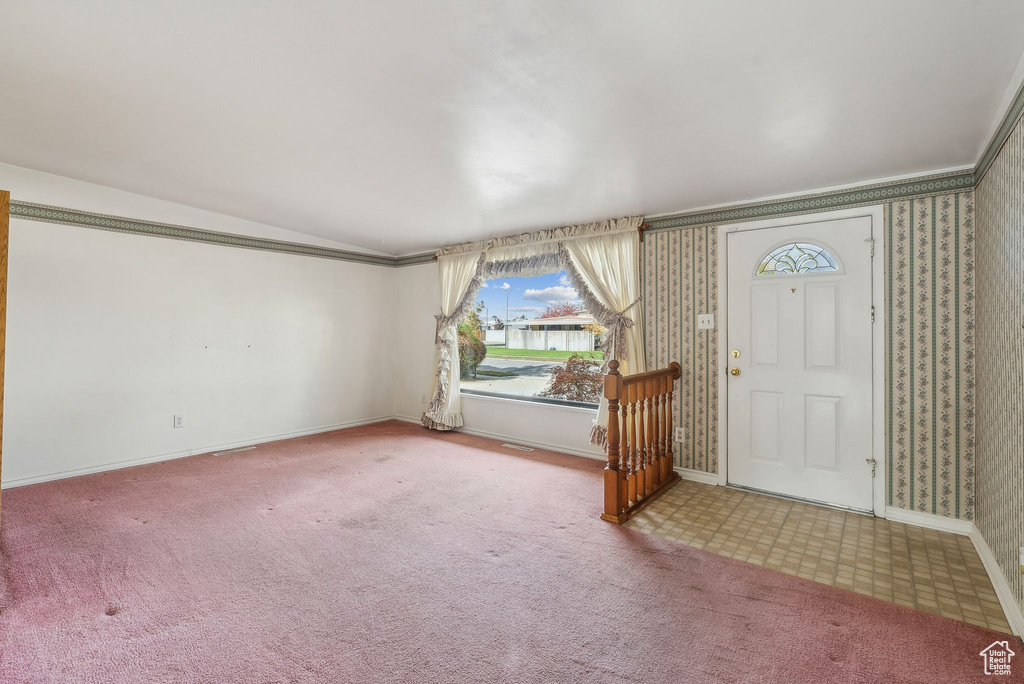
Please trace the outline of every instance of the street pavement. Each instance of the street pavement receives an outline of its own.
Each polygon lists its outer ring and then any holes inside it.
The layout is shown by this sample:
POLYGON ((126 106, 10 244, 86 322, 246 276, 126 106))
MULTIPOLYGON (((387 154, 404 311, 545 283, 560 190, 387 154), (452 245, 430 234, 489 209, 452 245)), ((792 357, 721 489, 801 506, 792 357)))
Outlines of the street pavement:
POLYGON ((465 389, 526 396, 534 396, 546 388, 550 381, 551 369, 560 363, 556 361, 536 361, 517 359, 495 359, 487 358, 478 367, 478 371, 495 371, 516 373, 516 377, 497 377, 478 374, 476 380, 462 380, 459 385, 465 389))

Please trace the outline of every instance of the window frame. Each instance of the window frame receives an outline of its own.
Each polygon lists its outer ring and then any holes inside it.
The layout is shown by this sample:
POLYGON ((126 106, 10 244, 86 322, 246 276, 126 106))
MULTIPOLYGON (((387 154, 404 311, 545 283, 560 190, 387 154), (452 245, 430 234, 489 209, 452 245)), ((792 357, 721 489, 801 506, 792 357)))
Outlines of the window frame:
POLYGON ((563 406, 567 407, 598 410, 600 404, 597 402, 593 403, 583 402, 546 397, 508 394, 506 393, 490 392, 470 389, 462 389, 460 385, 460 395, 477 396, 495 398, 507 400, 563 406))
POLYGON ((757 278, 764 277, 795 277, 820 276, 840 274, 844 272, 841 259, 836 256, 836 250, 819 240, 800 238, 787 240, 776 245, 765 252, 759 260, 755 263, 753 277, 757 278), (835 269, 827 270, 816 270, 785 272, 772 271, 768 272, 762 270, 762 268, 773 254, 787 246, 791 248, 807 245, 820 250, 819 254, 824 253, 827 259, 835 264, 835 269))

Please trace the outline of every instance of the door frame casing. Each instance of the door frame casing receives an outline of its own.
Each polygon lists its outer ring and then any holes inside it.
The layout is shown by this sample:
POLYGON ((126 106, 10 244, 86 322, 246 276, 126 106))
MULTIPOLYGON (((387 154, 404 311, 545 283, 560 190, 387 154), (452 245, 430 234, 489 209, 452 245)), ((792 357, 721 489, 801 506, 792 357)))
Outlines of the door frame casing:
POLYGON ((727 237, 730 233, 778 227, 799 226, 826 221, 866 217, 871 219, 871 236, 874 241, 874 255, 871 268, 871 298, 874 314, 871 334, 872 344, 872 455, 876 462, 876 474, 872 482, 872 505, 874 516, 884 518, 886 509, 887 471, 885 440, 885 353, 886 317, 885 302, 887 254, 885 248, 883 205, 871 206, 721 225, 717 226, 717 246, 719 258, 718 281, 718 343, 716 373, 718 380, 718 446, 718 485, 728 484, 728 311, 728 260, 727 237))

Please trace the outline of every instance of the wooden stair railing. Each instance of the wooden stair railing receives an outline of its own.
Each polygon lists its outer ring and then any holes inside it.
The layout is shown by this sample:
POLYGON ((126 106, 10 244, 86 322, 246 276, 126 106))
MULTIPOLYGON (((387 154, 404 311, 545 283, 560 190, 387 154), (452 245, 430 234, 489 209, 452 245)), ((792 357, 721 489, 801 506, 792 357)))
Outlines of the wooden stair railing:
POLYGON ((607 438, 608 446, 608 460, 604 474, 604 512, 601 519, 620 524, 680 479, 673 467, 673 419, 672 402, 675 382, 681 375, 681 366, 674 361, 666 368, 623 377, 618 371, 619 361, 611 360, 605 382, 605 396, 608 401, 609 418, 607 438))

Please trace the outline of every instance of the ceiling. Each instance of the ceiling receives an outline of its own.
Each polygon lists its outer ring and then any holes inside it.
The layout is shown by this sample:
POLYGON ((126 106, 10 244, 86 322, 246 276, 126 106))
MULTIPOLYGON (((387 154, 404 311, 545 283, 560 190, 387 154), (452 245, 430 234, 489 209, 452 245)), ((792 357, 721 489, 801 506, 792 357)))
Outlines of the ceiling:
POLYGON ((462 241, 625 215, 662 213, 976 163, 1024 50, 1024 3, 1017 0, 773 0, 692 1, 548 0, 490 3, 477 0, 304 2, 228 0, 162 2, 55 0, 6 4, 0 24, 0 161, 122 189, 392 254, 411 254, 462 241))

